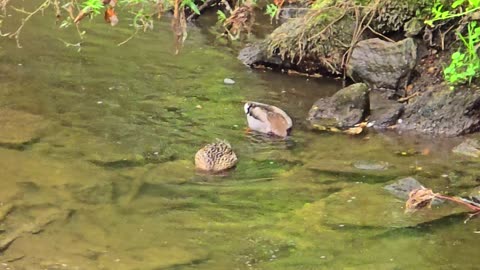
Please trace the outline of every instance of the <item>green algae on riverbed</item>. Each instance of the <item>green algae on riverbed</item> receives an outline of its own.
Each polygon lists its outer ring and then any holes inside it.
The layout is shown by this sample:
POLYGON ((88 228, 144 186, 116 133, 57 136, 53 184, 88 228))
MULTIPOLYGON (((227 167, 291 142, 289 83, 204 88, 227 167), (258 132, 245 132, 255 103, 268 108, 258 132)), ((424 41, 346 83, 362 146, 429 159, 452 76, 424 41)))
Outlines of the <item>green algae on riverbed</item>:
POLYGON ((7 53, 2 56, 0 82, 0 108, 37 115, 48 122, 48 126, 29 147, 18 149, 0 148, 1 179, 0 183, 1 241, 13 236, 16 228, 31 228, 29 224, 46 218, 49 222, 34 230, 25 230, 0 255, 0 269, 349 269, 476 269, 480 259, 476 254, 478 219, 463 224, 466 215, 458 214, 462 209, 445 204, 412 216, 402 214, 404 202, 385 192, 383 186, 405 176, 414 176, 425 185, 441 192, 461 193, 470 191, 479 172, 477 163, 450 153, 457 140, 427 139, 370 132, 359 137, 308 132, 302 123, 315 98, 331 95, 339 86, 339 82, 252 72, 236 61, 234 56, 215 47, 195 29, 191 30, 185 48, 179 56, 172 55, 169 27, 165 22, 161 31, 140 36, 118 49, 111 40, 124 38, 125 28, 111 28, 107 38, 102 27, 86 24, 89 36, 80 54, 55 42, 56 32, 47 32, 48 17, 37 17, 32 28, 25 27, 23 50, 16 49, 14 42, 1 39, 0 45, 7 53), (296 120, 293 135, 289 141, 278 141, 244 134, 243 100, 265 101, 283 108, 296 120), (194 171, 193 155, 202 146, 218 137, 229 140, 241 160, 236 169, 223 176, 200 175, 194 171), (385 170, 365 170, 354 166, 363 161, 376 161, 390 164, 385 170), (412 149, 420 153, 425 148, 431 149, 429 155, 401 155, 395 154, 412 149), (224 77, 235 78, 236 85, 223 85, 224 77))

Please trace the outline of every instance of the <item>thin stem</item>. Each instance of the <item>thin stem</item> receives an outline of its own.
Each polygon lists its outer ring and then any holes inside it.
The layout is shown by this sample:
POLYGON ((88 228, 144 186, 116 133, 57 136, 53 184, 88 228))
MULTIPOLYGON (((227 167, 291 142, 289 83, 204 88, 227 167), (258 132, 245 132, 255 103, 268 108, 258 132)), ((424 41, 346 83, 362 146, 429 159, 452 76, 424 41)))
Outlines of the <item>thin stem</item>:
POLYGON ((473 211, 478 212, 480 211, 480 207, 475 206, 464 201, 458 198, 441 195, 439 194, 435 194, 435 197, 441 199, 447 200, 463 205, 467 207, 473 211))
POLYGON ((30 13, 27 17, 23 19, 21 24, 17 30, 13 33, 8 36, 11 38, 15 38, 16 40, 17 46, 18 48, 22 48, 22 47, 19 40, 20 34, 22 30, 25 25, 34 15, 43 10, 51 4, 51 0, 47 0, 41 4, 37 9, 30 13))
POLYGON ((121 46, 128 42, 135 37, 138 33, 138 27, 136 30, 130 37, 123 41, 117 44, 117 46, 121 46))

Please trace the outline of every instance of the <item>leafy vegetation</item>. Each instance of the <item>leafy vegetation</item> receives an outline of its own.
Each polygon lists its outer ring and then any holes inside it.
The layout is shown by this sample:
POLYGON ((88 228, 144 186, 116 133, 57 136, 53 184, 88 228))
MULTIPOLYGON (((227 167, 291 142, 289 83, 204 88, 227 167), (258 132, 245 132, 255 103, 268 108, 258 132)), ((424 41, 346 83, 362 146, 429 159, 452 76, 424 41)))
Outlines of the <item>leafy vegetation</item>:
MULTIPOLYGON (((480 45, 480 26, 478 26, 476 21, 467 22, 467 31, 466 35, 462 35, 461 31, 462 27, 458 29, 456 34, 461 41, 463 46, 459 48, 456 52, 452 54, 450 64, 443 70, 445 80, 454 85, 466 83, 471 83, 472 80, 480 75, 480 58, 478 57, 477 50, 480 45)), ((468 20, 473 13, 480 10, 480 0, 457 0, 447 6, 440 1, 437 1, 431 9, 432 17, 424 22, 431 27, 434 27, 434 22, 443 22, 451 19, 460 18, 468 20)))
POLYGON ((480 43, 480 27, 477 26, 477 22, 474 21, 469 23, 467 27, 468 29, 468 34, 464 36, 458 32, 458 35, 464 46, 463 50, 461 49, 452 54, 451 58, 451 62, 449 66, 444 69, 445 78, 449 83, 454 84, 464 83, 466 82, 470 83, 474 77, 478 76, 480 69, 480 59, 477 53, 477 48, 480 43))

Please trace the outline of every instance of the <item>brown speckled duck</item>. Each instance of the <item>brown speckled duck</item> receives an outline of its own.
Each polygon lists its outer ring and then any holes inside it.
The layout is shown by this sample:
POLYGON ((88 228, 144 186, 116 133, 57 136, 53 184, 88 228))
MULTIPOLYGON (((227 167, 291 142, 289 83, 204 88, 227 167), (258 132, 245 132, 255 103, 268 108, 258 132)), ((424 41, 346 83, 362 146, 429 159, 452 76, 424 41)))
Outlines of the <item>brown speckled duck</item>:
POLYGON ((221 140, 217 140, 217 142, 212 143, 205 146, 196 153, 195 158, 195 167, 200 170, 210 172, 218 172, 226 170, 231 168, 235 166, 238 160, 236 155, 228 142, 221 140))
POLYGON ((276 136, 285 137, 289 134, 293 124, 291 119, 284 111, 277 107, 271 105, 255 102, 248 102, 244 105, 244 109, 247 116, 248 125, 250 129, 263 133, 271 134, 276 136))

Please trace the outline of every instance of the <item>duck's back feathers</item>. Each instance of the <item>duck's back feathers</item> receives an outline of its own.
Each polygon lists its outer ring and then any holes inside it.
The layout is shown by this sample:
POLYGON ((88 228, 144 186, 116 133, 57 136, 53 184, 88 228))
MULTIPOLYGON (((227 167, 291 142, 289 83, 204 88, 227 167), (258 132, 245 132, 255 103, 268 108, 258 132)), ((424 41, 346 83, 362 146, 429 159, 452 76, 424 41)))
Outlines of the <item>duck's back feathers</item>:
POLYGON ((264 133, 272 133, 278 136, 284 137, 287 136, 293 124, 291 118, 282 110, 277 107, 270 105, 262 103, 254 102, 247 102, 244 107, 249 127, 253 130, 264 133))
POLYGON ((235 166, 238 160, 236 155, 228 142, 219 140, 217 142, 209 144, 204 147, 197 152, 195 156, 195 164, 196 168, 205 171, 214 171, 216 172, 225 170, 231 168, 235 166))

